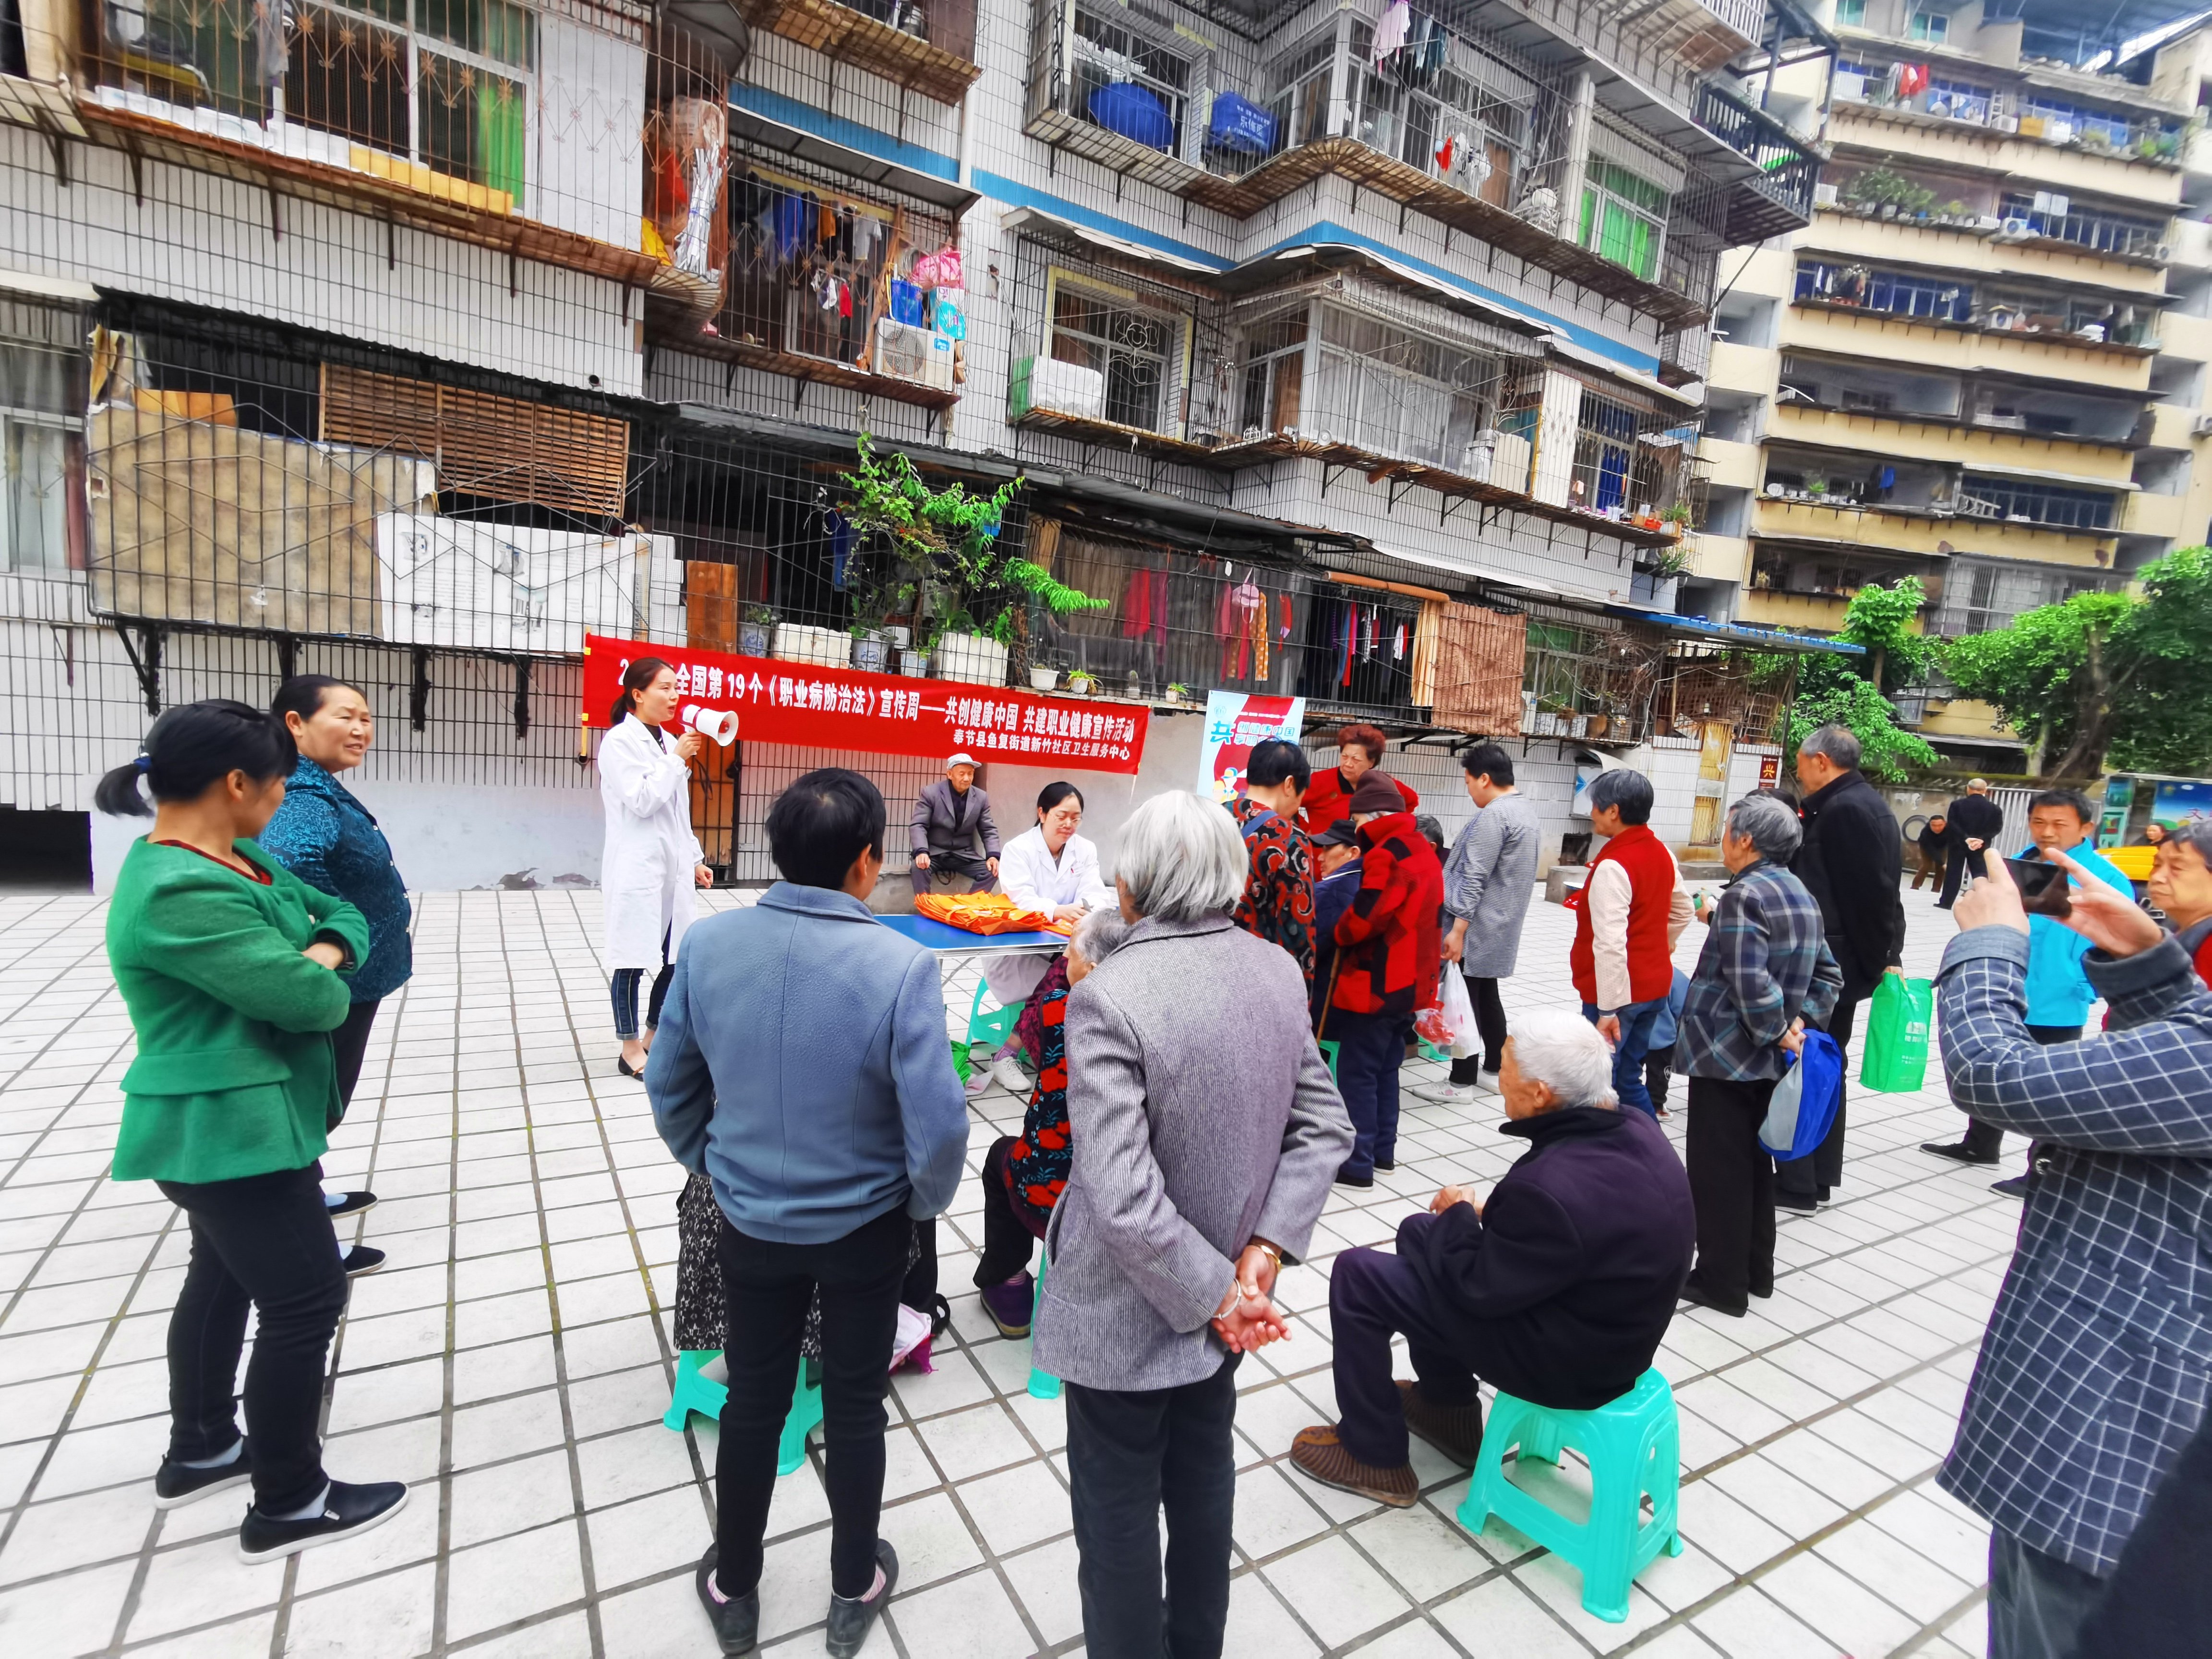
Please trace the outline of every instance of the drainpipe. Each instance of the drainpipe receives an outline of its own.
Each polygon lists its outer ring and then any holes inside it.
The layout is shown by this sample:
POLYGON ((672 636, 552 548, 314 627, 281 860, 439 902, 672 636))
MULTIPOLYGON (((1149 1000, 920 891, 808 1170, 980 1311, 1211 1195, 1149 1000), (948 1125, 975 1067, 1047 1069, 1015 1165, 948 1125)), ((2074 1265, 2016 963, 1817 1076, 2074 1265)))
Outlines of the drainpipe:
POLYGON ((1579 242, 1582 202, 1587 172, 1595 97, 1595 80, 1587 68, 1577 71, 1571 89, 1566 147, 1558 186, 1560 212, 1559 237, 1571 243, 1579 242))

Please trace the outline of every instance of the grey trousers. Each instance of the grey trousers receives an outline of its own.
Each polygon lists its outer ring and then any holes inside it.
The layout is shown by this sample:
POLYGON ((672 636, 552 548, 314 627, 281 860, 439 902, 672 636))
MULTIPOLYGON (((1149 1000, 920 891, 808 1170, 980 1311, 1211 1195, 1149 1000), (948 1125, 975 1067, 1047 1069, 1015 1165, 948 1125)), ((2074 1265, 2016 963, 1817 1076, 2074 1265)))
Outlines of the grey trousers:
POLYGON ((2102 1595, 2104 1581, 2076 1566, 2032 1547, 2002 1528, 1994 1528, 1991 1534, 1988 1659, 2071 1659, 2081 1627, 2102 1595))

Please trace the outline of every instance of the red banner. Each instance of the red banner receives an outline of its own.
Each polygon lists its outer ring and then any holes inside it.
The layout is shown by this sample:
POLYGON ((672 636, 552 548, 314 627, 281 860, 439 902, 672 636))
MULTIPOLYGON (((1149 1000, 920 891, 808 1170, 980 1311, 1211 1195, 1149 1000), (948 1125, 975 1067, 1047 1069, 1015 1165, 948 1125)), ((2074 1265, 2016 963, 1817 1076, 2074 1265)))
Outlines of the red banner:
POLYGON ((882 675, 589 635, 585 639, 582 720, 586 726, 604 727, 628 664, 644 656, 659 657, 677 671, 680 699, 677 724, 687 726, 722 711, 736 714, 738 738, 770 743, 945 758, 955 751, 967 751, 979 760, 1133 774, 1139 768, 1150 711, 1138 703, 1099 704, 950 681, 882 675))

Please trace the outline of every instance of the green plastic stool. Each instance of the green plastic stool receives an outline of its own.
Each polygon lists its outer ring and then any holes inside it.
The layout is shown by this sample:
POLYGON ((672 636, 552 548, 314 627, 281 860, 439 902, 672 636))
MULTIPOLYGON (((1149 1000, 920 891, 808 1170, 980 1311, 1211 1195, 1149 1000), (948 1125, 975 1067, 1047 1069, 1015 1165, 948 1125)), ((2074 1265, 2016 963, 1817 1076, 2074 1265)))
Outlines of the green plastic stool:
POLYGON ((951 1042, 951 1058, 957 1074, 964 1086, 973 1074, 969 1044, 965 1041, 951 1042))
MULTIPOLYGON (((720 1357, 720 1351, 684 1351, 679 1353, 678 1372, 670 1407, 663 1418, 665 1426, 673 1431, 683 1432, 691 1413, 718 1419, 726 1398, 726 1386, 703 1375, 704 1365, 720 1357)), ((805 1362, 801 1359, 793 1401, 786 1419, 779 1446, 778 1475, 793 1474, 805 1464, 807 1434, 823 1420, 823 1403, 819 1386, 806 1383, 805 1362)))
POLYGON ((1626 1620, 1631 1581, 1662 1552, 1679 1556, 1683 1549, 1677 1529, 1679 1487, 1679 1427, 1674 1401, 1667 1380, 1655 1369, 1647 1370, 1632 1390, 1595 1410, 1576 1412, 1544 1408, 1501 1391, 1497 1394, 1467 1494, 1456 1518, 1469 1532, 1479 1534, 1492 1513, 1576 1567, 1583 1574, 1584 1610, 1614 1624, 1626 1620), (1518 1443, 1520 1459, 1558 1464, 1564 1446, 1580 1449, 1589 1464, 1593 1496, 1589 1522, 1574 1523, 1507 1479, 1501 1468, 1505 1450, 1518 1443), (1642 1520, 1642 1499, 1652 1498, 1652 1518, 1642 1520))
POLYGON ((1334 1040, 1319 1040, 1317 1044, 1333 1079, 1337 1078, 1340 1043, 1334 1040))
POLYGON ((981 1007, 987 987, 979 979, 972 1005, 966 1042, 970 1045, 988 1042, 995 1051, 1012 1037, 1021 1012, 1022 1005, 1003 1007, 987 1012, 981 1007))
MULTIPOLYGON (((1061 1380, 1036 1366, 1033 1361, 1027 1384, 1027 1392, 1033 1398, 1048 1401, 1061 1398, 1061 1380)), ((1035 1290, 1031 1329, 1033 1344, 1036 1322, 1042 1310, 1043 1289, 1049 1262, 1048 1255, 1041 1249, 1039 1267, 1035 1290)))

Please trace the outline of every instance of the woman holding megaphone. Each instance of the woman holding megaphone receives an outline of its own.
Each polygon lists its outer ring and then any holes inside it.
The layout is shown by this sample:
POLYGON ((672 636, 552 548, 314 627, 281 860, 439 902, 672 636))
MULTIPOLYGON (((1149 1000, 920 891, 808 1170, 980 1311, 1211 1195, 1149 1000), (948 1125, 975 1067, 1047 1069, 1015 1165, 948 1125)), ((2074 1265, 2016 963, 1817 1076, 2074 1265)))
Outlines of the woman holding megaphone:
POLYGON ((712 878, 690 819, 690 764, 706 742, 696 729, 672 741, 659 728, 676 716, 679 702, 676 672, 660 659, 646 657, 626 666, 598 757, 606 823, 601 881, 606 952, 622 1075, 641 1077, 683 935, 696 912, 691 888, 710 886, 712 878), (640 980, 647 969, 656 969, 641 1036, 637 1006, 640 980))

